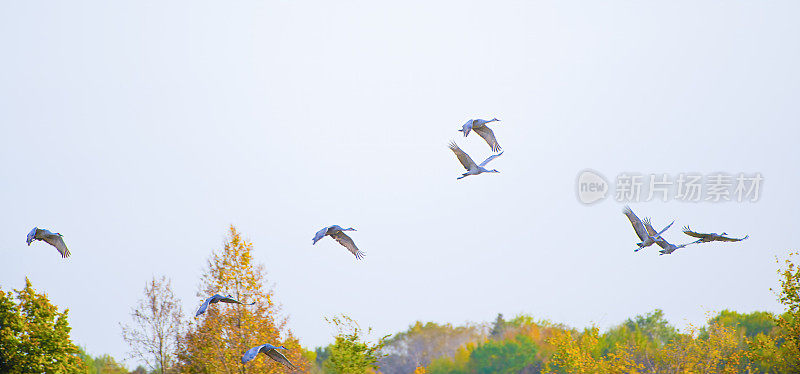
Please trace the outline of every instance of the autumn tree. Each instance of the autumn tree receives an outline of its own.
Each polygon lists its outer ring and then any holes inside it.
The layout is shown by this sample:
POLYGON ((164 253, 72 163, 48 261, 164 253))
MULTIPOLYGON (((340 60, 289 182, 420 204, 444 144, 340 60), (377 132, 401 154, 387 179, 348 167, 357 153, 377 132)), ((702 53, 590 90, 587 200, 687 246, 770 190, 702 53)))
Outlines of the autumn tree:
POLYGON ((582 333, 568 330, 558 332, 548 341, 555 346, 555 351, 546 367, 545 373, 568 373, 572 374, 591 373, 620 373, 633 374, 643 372, 643 366, 635 361, 629 348, 624 346, 617 346, 608 354, 602 354, 603 348, 600 342, 599 328, 593 327, 585 329, 582 333))
MULTIPOLYGON (((760 334, 754 337, 750 344, 750 351, 751 359, 760 370, 767 368, 772 372, 797 372, 800 367, 800 267, 795 260, 800 253, 792 252, 782 261, 782 265, 778 270, 780 289, 776 292, 781 303, 786 307, 786 311, 778 316, 774 321, 776 326, 772 335, 760 334)), ((780 264, 781 260, 776 260, 780 264)))
POLYGON ((788 367, 800 368, 800 266, 791 260, 797 257, 800 253, 792 252, 784 261, 784 266, 778 271, 780 284, 779 300, 786 307, 787 311, 778 317, 777 324, 780 330, 780 335, 784 342, 781 347, 784 364, 788 367))
POLYGON ((747 349, 747 341, 742 340, 736 328, 722 324, 711 323, 701 337, 698 328, 690 326, 688 332, 680 335, 656 354, 654 359, 656 372, 663 373, 748 373, 750 368, 747 349))
POLYGON ((381 372, 387 374, 403 374, 411 372, 417 367, 429 365, 436 358, 445 356, 449 357, 453 355, 459 347, 469 342, 479 342, 485 339, 485 328, 476 325, 454 326, 447 324, 439 324, 432 322, 423 323, 418 321, 405 331, 396 334, 386 341, 383 351, 386 355, 380 362, 381 372))
POLYGON ((68 310, 59 312, 57 307, 50 303, 46 295, 36 293, 30 281, 26 277, 25 288, 12 292, 0 291, 0 373, 16 374, 29 373, 84 373, 87 369, 79 356, 79 349, 70 339, 70 328, 67 320, 68 310), (17 294, 14 301, 13 293, 17 294))
POLYGON ((381 350, 385 344, 388 335, 381 338, 375 344, 365 341, 366 336, 371 332, 371 328, 364 330, 352 319, 344 314, 326 320, 335 326, 338 332, 335 338, 335 342, 330 347, 330 355, 323 366, 328 372, 336 374, 358 374, 375 373, 379 362, 382 357, 381 350))
POLYGON ((178 344, 182 327, 183 313, 180 299, 175 296, 171 288, 171 281, 165 276, 154 278, 145 286, 144 296, 131 311, 133 325, 121 324, 123 339, 131 346, 130 357, 145 362, 152 371, 163 374, 169 372, 176 362, 178 344))
POLYGON ((262 355, 247 364, 240 363, 243 353, 249 348, 266 343, 289 348, 283 352, 289 360, 302 371, 306 371, 309 365, 298 342, 286 325, 286 320, 280 316, 279 306, 273 302, 273 291, 265 286, 265 266, 253 262, 253 245, 242 238, 239 232, 232 226, 221 250, 213 252, 201 279, 198 303, 213 294, 231 295, 236 299, 246 303, 255 302, 255 305, 223 304, 211 304, 205 313, 192 323, 182 340, 183 352, 180 357, 181 372, 198 373, 288 373, 288 369, 262 355))

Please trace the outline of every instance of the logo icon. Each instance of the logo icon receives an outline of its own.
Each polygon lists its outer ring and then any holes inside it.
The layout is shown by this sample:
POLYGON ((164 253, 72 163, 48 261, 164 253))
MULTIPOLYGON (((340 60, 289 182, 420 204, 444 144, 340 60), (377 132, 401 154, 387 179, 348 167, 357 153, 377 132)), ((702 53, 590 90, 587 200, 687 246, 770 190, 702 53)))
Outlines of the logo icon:
POLYGON ((577 195, 580 202, 587 205, 597 202, 606 198, 609 188, 609 184, 605 178, 599 173, 590 169, 585 169, 578 174, 577 181, 577 195))

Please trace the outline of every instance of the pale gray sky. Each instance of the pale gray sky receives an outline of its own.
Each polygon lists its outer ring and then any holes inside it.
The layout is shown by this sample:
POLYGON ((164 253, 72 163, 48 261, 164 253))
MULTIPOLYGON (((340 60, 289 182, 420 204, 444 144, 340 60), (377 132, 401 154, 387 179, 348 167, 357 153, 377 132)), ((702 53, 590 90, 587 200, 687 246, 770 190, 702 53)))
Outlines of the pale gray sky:
POLYGON ((229 224, 235 224, 255 245, 255 258, 265 264, 292 329, 307 348, 329 343, 332 331, 322 317, 344 312, 381 334, 400 331, 416 320, 459 323, 491 320, 496 313, 526 313, 576 326, 617 324, 628 317, 661 307, 674 324, 702 323, 707 313, 729 308, 744 312, 781 309, 769 288, 777 284, 775 257, 797 246, 799 164, 800 76, 800 4, 792 1, 557 1, 397 1, 64 1, 0 1, 0 211, 0 287, 21 288, 26 275, 61 308, 69 308, 73 340, 93 353, 125 357, 119 328, 152 275, 169 275, 190 316, 200 302, 194 294, 210 251, 221 246, 229 224), (661 225, 678 220, 666 238, 683 243, 682 226, 751 237, 743 243, 694 245, 672 256, 657 256, 654 247, 634 254, 635 234, 613 199, 586 208, 575 197, 575 177, 586 167, 612 178, 621 172, 660 173, 760 172, 766 178, 757 203, 637 203, 633 210, 661 225), (453 138, 477 160, 488 156, 488 145, 473 135, 465 139, 456 131, 468 118, 501 118, 493 128, 506 153, 491 164, 502 173, 455 180, 463 170, 446 145, 453 138), (331 239, 310 246, 315 231, 333 223, 359 228, 352 236, 368 256, 360 263, 331 239), (46 244, 25 245, 25 235, 34 225, 63 233, 74 256, 64 261, 46 244))

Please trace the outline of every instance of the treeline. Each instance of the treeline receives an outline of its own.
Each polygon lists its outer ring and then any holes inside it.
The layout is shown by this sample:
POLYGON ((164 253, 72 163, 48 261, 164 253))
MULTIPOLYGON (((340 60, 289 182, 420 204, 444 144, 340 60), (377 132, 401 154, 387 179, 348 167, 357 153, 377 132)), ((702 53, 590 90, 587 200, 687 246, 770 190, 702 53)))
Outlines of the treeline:
POLYGON ((792 345, 787 343, 786 331, 777 324, 781 318, 767 312, 739 313, 726 310, 711 318, 705 327, 682 332, 668 323, 660 309, 650 313, 629 319, 603 333, 596 328, 577 329, 524 315, 507 320, 500 314, 492 324, 453 327, 430 322, 425 324, 418 322, 406 331, 391 337, 384 349, 385 356, 380 363, 380 372, 388 374, 423 372, 432 374, 505 373, 797 373, 799 361, 784 359, 792 357, 792 345))
POLYGON ((386 355, 380 362, 380 372, 388 374, 411 373, 452 374, 507 373, 800 373, 800 270, 795 261, 799 253, 792 253, 780 264, 778 296, 786 311, 778 315, 767 312, 741 313, 725 310, 708 320, 706 326, 689 328, 682 332, 666 321, 661 310, 631 318, 603 333, 596 327, 577 329, 524 315, 507 320, 500 314, 492 324, 459 326, 417 322, 406 331, 395 335, 387 341, 383 351, 386 355))
MULTIPOLYGON (((403 373, 458 374, 501 373, 800 373, 800 270, 795 261, 799 253, 793 253, 779 265, 779 283, 775 290, 786 311, 777 315, 766 312, 741 313, 725 310, 713 317, 703 326, 680 331, 666 321, 660 310, 631 318, 603 332, 594 327, 579 329, 525 315, 507 319, 501 314, 492 322, 459 326, 417 322, 403 332, 378 338, 371 336, 371 330, 344 315, 327 318, 336 335, 333 344, 313 350, 303 348, 287 326, 265 278, 265 266, 252 262, 253 245, 242 238, 234 227, 230 227, 229 235, 221 249, 212 252, 199 283, 198 301, 218 292, 255 305, 212 304, 203 315, 186 317, 167 277, 153 278, 145 288, 143 298, 131 309, 132 325, 122 325, 122 338, 131 346, 130 356, 144 365, 129 373, 140 374, 199 373, 289 373, 289 369, 263 355, 246 364, 241 364, 241 356, 247 349, 265 343, 286 347, 285 356, 302 372, 317 374, 403 373)), ((122 374, 130 371, 108 355, 93 357, 72 342, 69 336, 68 311, 60 311, 27 280, 22 290, 0 291, 0 373, 65 373, 122 374)))

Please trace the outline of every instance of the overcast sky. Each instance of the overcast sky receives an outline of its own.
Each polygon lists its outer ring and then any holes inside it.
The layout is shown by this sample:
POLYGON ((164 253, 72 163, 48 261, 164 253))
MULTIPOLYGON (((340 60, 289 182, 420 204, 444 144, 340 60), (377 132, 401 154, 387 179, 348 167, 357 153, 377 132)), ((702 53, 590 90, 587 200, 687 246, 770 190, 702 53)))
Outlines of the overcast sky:
POLYGON ((449 1, 72 1, 25 1, 0 1, 0 288, 22 288, 26 276, 60 308, 68 308, 73 340, 93 354, 109 353, 121 360, 127 350, 119 331, 150 277, 167 274, 190 316, 201 301, 196 295, 202 271, 211 252, 221 247, 230 223, 251 240, 294 332, 309 349, 331 343, 333 330, 322 318, 344 312, 381 334, 398 332, 416 320, 461 323, 525 313, 581 327, 593 324, 605 328, 660 307, 673 324, 703 323, 708 314, 727 308, 743 312, 782 310, 770 288, 777 285, 775 257, 797 248, 800 117, 800 3, 793 1, 449 1), (742 243, 693 245, 670 256, 658 256, 655 247, 634 254, 636 236, 614 197, 587 207, 576 199, 576 176, 588 167, 613 180, 621 173, 762 173, 763 179, 758 202, 631 202, 640 217, 651 216, 658 227, 677 220, 665 237, 678 244, 687 241, 680 227, 751 237, 742 243), (489 165, 502 172, 456 180, 463 170, 446 145, 452 138, 479 162, 491 152, 480 138, 455 131, 469 118, 501 118, 492 126, 505 153, 489 165), (368 256, 361 263, 330 238, 311 246, 315 231, 332 224, 357 227, 352 237, 368 256), (44 242, 25 246, 25 234, 35 226, 61 232, 73 255, 65 260, 44 242))

